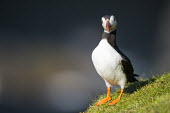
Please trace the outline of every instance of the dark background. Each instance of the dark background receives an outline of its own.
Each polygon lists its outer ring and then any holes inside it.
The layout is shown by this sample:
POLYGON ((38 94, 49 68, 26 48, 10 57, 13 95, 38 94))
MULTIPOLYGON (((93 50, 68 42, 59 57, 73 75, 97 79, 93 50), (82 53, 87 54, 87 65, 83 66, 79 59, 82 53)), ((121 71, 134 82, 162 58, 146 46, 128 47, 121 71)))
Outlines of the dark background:
POLYGON ((139 74, 143 78, 147 78, 151 76, 170 71, 170 63, 169 59, 170 55, 169 49, 170 49, 169 41, 170 29, 170 4, 168 0, 92 0, 72 0, 68 1, 60 0, 22 0, 18 1, 14 0, 1 0, 0 3, 0 113, 53 113, 76 112, 85 111, 85 110, 97 95, 105 92, 106 88, 104 81, 98 76, 91 61, 91 53, 98 43, 100 41, 103 30, 101 24, 101 17, 107 14, 113 14, 117 19, 118 24, 117 29, 117 36, 118 45, 123 52, 130 58, 135 70, 135 73, 139 74))

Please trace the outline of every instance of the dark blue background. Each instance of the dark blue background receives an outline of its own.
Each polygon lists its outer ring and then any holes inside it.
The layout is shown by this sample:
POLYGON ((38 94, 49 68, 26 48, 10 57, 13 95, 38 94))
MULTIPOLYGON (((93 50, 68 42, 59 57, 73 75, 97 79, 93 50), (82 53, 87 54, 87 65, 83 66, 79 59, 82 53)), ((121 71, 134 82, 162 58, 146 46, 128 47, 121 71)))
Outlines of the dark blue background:
POLYGON ((152 75, 169 71, 170 63, 169 59, 170 55, 169 50, 169 38, 170 16, 168 12, 169 2, 165 0, 118 0, 107 0, 103 1, 95 0, 72 0, 68 1, 58 0, 1 0, 0 3, 0 112, 5 113, 44 113, 69 112, 67 113, 84 111, 97 95, 105 92, 105 83, 97 74, 91 61, 91 53, 98 43, 100 41, 103 30, 101 24, 101 17, 107 14, 113 14, 117 19, 118 24, 117 28, 118 34, 117 41, 120 48, 131 60, 136 73, 141 75, 141 78, 147 78, 152 75))

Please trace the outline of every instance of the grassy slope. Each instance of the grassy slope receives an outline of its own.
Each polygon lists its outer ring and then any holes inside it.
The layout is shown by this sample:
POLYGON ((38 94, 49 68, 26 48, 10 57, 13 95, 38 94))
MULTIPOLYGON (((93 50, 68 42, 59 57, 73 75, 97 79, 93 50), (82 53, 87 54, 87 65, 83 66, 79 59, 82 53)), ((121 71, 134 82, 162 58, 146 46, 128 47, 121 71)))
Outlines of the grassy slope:
MULTIPOLYGON (((143 80, 139 82, 136 82, 131 84, 126 88, 124 93, 120 102, 115 105, 111 106, 109 106, 107 102, 106 104, 99 106, 94 105, 100 100, 104 98, 105 98, 106 94, 100 96, 98 100, 94 100, 93 104, 87 109, 86 113, 117 113, 125 113, 123 112, 130 113, 148 113, 146 112, 153 113, 170 113, 170 73, 158 77, 154 77, 148 80, 143 80)), ((117 91, 112 93, 112 99, 116 99, 117 98, 119 94, 119 90, 117 91)))

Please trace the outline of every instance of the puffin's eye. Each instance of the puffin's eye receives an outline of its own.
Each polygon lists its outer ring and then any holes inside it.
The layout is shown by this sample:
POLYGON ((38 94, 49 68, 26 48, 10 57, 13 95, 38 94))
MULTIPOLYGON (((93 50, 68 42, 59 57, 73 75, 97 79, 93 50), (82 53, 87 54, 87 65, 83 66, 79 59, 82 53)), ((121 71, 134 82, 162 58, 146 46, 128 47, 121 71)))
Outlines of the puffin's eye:
POLYGON ((116 18, 114 16, 114 21, 116 21, 116 18))

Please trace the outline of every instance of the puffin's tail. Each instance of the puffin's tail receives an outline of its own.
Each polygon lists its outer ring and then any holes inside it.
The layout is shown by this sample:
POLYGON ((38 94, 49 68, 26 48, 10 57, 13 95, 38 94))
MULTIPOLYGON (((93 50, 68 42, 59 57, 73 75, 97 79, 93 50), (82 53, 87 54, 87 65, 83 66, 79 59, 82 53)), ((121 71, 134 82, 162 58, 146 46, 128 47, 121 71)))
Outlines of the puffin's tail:
POLYGON ((136 74, 135 74, 129 78, 128 81, 128 82, 132 83, 130 82, 137 82, 135 81, 140 82, 134 77, 140 76, 136 74))

